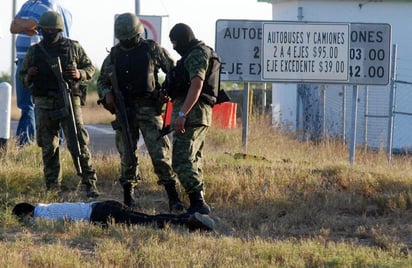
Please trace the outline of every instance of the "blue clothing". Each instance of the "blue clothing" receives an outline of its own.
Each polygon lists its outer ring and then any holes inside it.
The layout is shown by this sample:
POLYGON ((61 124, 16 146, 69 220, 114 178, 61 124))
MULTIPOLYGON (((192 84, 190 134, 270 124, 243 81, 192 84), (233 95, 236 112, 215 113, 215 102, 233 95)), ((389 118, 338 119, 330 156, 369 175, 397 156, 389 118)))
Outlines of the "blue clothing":
MULTIPOLYGON (((17 67, 15 76, 16 84, 17 107, 21 109, 21 117, 17 128, 16 135, 19 138, 18 145, 23 145, 27 143, 33 143, 36 134, 34 105, 29 90, 23 86, 23 84, 19 82, 18 76, 24 58, 30 46, 40 41, 41 36, 37 35, 29 36, 22 32, 17 35, 16 42, 16 47, 17 67)), ((59 0, 27 0, 15 16, 24 19, 32 19, 38 22, 42 14, 47 11, 56 11, 62 16, 65 27, 65 31, 61 34, 66 37, 69 37, 71 22, 72 24, 72 17, 70 12, 59 4, 59 0)))
POLYGON ((31 144, 35 142, 36 129, 35 126, 35 113, 34 104, 30 92, 24 86, 17 76, 20 71, 21 67, 22 67, 23 59, 19 59, 17 63, 16 76, 16 89, 17 105, 20 110, 21 108, 21 116, 17 127, 16 134, 18 138, 18 145, 21 146, 28 143, 31 144))
POLYGON ((68 202, 60 203, 44 204, 40 203, 35 206, 33 217, 35 217, 53 220, 59 220, 80 221, 90 221, 90 217, 93 209, 93 205, 97 202, 83 203, 85 202, 76 202, 72 203, 68 202))
MULTIPOLYGON (((64 37, 70 37, 70 27, 72 22, 72 18, 71 14, 68 10, 63 7, 59 5, 57 0, 28 0, 23 5, 19 11, 15 16, 24 19, 32 19, 38 22, 42 14, 47 11, 55 11, 59 13, 62 17, 65 25, 65 31, 62 33, 64 37)), ((16 40, 16 55, 18 59, 23 59, 29 47, 34 44, 40 41, 40 35, 29 36, 24 33, 18 33, 16 40)))

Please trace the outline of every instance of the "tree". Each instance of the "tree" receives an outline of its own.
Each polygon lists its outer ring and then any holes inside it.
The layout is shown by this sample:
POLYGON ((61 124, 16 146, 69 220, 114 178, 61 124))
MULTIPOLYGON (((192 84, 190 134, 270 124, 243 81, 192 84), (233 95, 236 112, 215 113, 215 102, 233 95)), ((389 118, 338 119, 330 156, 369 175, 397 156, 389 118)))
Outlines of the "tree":
POLYGON ((11 79, 10 75, 4 72, 2 72, 0 78, 0 82, 6 82, 11 83, 11 79))

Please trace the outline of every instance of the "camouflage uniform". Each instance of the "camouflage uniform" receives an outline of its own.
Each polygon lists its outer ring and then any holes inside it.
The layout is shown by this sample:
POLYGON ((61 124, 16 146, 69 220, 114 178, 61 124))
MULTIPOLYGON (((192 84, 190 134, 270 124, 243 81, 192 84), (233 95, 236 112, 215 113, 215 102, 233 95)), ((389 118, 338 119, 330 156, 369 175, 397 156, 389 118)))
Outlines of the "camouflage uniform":
MULTIPOLYGON (((200 98, 199 100, 186 116, 185 130, 185 134, 174 133, 173 140, 173 156, 172 160, 174 169, 178 175, 180 181, 187 193, 199 192, 203 190, 203 179, 202 164, 203 150, 206 134, 211 123, 212 119, 212 107, 200 98)), ((206 73, 208 65, 207 57, 202 49, 193 49, 184 61, 184 65, 190 77, 198 76, 204 81, 206 73)), ((176 119, 184 101, 184 98, 178 98, 173 101, 173 119, 176 119)))
MULTIPOLYGON (((137 145, 139 137, 139 131, 141 131, 143 137, 154 167, 154 171, 159 176, 158 184, 162 185, 171 183, 175 183, 175 175, 171 167, 171 144, 167 136, 157 139, 162 128, 163 122, 161 115, 162 107, 156 95, 138 98, 134 100, 128 100, 126 106, 128 113, 128 118, 132 140, 133 144, 137 145)), ((135 184, 139 177, 139 172, 137 167, 130 168, 126 164, 124 153, 124 144, 123 144, 120 131, 116 129, 116 145, 121 157, 121 176, 119 180, 122 186, 128 183, 135 184)), ((97 87, 100 98, 103 98, 107 93, 112 91, 109 75, 107 71, 107 66, 114 64, 115 59, 113 59, 117 49, 122 49, 121 45, 117 45, 105 59, 102 66, 100 75, 97 83, 97 87)), ((174 63, 166 51, 154 42, 151 57, 153 61, 153 70, 160 68, 166 72, 172 68, 174 63)))
MULTIPOLYGON (((211 85, 208 80, 216 74, 209 64, 210 57, 206 50, 209 49, 204 43, 196 38, 191 28, 187 25, 182 23, 178 23, 170 30, 169 37, 175 50, 181 55, 181 59, 177 63, 173 71, 167 75, 166 86, 166 90, 173 100, 173 126, 175 131, 173 137, 173 147, 172 158, 173 168, 177 174, 180 181, 189 197, 190 205, 186 212, 191 214, 195 213, 208 214, 211 212, 211 207, 204 201, 204 189, 202 163, 203 159, 203 152, 206 135, 212 120, 212 104, 205 95, 206 89, 211 85)), ((214 88, 219 85, 213 84, 214 88)))
MULTIPOLYGON (((70 134, 68 132, 67 121, 67 117, 59 118, 51 118, 52 112, 59 109, 58 92, 58 84, 50 69, 39 70, 38 78, 44 81, 49 80, 47 89, 37 87, 36 82, 29 83, 26 78, 28 74, 28 69, 32 66, 45 66, 45 61, 46 57, 44 53, 37 44, 29 48, 19 75, 20 80, 29 88, 31 88, 33 94, 36 112, 37 143, 42 149, 45 179, 47 188, 59 188, 62 178, 62 173, 60 164, 59 143, 59 129, 61 125, 67 140, 68 148, 71 152, 72 150, 69 145, 70 134)), ((77 131, 77 136, 80 146, 80 162, 82 170, 82 183, 89 187, 91 186, 95 187, 97 177, 90 161, 91 155, 88 148, 89 140, 89 135, 83 124, 80 96, 71 95, 77 131)), ((68 59, 67 55, 56 55, 59 46, 71 45, 72 57, 70 62, 62 62, 62 69, 64 70, 67 64, 75 64, 80 72, 80 81, 87 81, 94 75, 95 68, 82 47, 78 42, 66 38, 60 37, 57 46, 50 47, 40 41, 46 51, 50 52, 50 56, 68 59)), ((95 193, 88 197, 95 197, 95 193)))
MULTIPOLYGON (((167 136, 159 138, 163 125, 163 121, 161 116, 162 106, 159 97, 160 86, 157 80, 159 68, 166 74, 173 68, 174 62, 165 49, 152 40, 145 40, 140 37, 144 30, 143 25, 134 13, 122 13, 115 19, 115 36, 120 43, 113 47, 103 63, 97 83, 97 87, 100 99, 104 104, 105 108, 112 112, 116 112, 116 101, 111 80, 111 71, 115 72, 117 79, 118 94, 123 96, 123 104, 126 110, 132 146, 130 150, 135 156, 139 137, 139 131, 141 132, 153 164, 154 170, 158 177, 158 184, 164 186, 169 199, 169 210, 175 212, 181 212, 185 209, 183 204, 180 200, 176 188, 176 176, 171 166, 171 144, 167 136)), ((116 132, 116 145, 121 157, 121 176, 119 180, 123 188, 124 202, 127 206, 135 206, 134 193, 136 182, 139 178, 138 161, 134 160, 131 165, 125 152, 127 147, 126 141, 122 141, 121 131, 126 131, 119 128, 116 132)))

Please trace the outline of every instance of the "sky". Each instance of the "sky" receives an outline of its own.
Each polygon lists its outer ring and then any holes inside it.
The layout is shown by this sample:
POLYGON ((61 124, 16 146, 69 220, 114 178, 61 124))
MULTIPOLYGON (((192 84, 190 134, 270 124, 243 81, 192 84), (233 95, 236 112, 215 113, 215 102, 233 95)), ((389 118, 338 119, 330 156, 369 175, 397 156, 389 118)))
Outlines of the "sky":
MULTIPOLYGON (((162 16, 162 36, 161 45, 165 47, 176 60, 179 58, 178 54, 174 51, 167 36, 171 28, 177 23, 183 22, 189 25, 193 30, 196 37, 211 46, 215 47, 215 24, 218 19, 232 19, 265 20, 272 19, 271 4, 258 2, 253 0, 139 0, 140 15, 149 15, 162 16)), ((94 65, 100 69, 102 62, 113 44, 113 27, 115 15, 127 12, 135 12, 135 0, 61 0, 61 3, 72 12, 73 21, 70 38, 79 41, 92 61, 94 65)), ((9 28, 13 13, 13 0, 1 0, 0 11, 0 49, 1 53, 0 62, 0 73, 10 73, 11 67, 11 36, 9 28)), ((25 0, 16 0, 16 10, 19 10, 25 0)))

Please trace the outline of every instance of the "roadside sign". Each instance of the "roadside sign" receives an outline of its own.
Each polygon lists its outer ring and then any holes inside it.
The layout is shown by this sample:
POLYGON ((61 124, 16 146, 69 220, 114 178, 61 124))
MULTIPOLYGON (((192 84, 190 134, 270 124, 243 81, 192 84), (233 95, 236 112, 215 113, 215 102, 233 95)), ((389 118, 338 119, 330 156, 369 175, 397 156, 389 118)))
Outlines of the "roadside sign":
POLYGON ((261 82, 261 51, 262 25, 263 21, 235 20, 217 20, 216 25, 216 39, 215 49, 222 59, 222 64, 221 81, 227 81, 252 82, 261 82))
POLYGON ((262 79, 268 81, 290 82, 303 83, 313 82, 326 83, 344 83, 348 81, 349 49, 349 24, 335 23, 294 23, 272 22, 263 24, 262 55, 262 79))
POLYGON ((351 23, 351 33, 350 37, 351 41, 349 56, 350 56, 350 67, 349 71, 350 79, 349 84, 377 85, 386 85, 389 83, 390 71, 390 62, 391 58, 390 54, 391 50, 391 27, 389 24, 367 23, 351 23))
MULTIPOLYGON (((216 41, 215 48, 222 59, 222 72, 221 81, 246 82, 262 82, 262 70, 261 65, 263 50, 262 44, 263 30, 263 24, 266 23, 272 24, 276 21, 225 20, 217 20, 216 25, 216 41)), ((318 83, 331 83, 367 85, 385 85, 389 83, 390 67, 391 29, 390 24, 368 23, 349 23, 350 32, 348 37, 349 43, 347 54, 349 61, 347 64, 347 72, 348 78, 345 82, 336 77, 337 82, 331 81, 333 77, 329 77, 329 82, 323 79, 311 81, 318 83)), ((277 22, 279 23, 297 25, 292 28, 298 29, 304 22, 277 22)), ((345 25, 338 23, 329 23, 333 25, 345 25)), ((319 51, 322 52, 323 48, 319 51)))
POLYGON ((138 16, 144 26, 145 30, 144 36, 142 36, 146 39, 151 39, 159 43, 161 43, 161 38, 162 16, 152 16, 140 15, 138 16))

